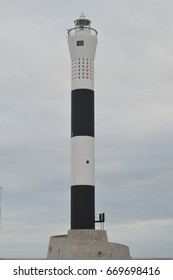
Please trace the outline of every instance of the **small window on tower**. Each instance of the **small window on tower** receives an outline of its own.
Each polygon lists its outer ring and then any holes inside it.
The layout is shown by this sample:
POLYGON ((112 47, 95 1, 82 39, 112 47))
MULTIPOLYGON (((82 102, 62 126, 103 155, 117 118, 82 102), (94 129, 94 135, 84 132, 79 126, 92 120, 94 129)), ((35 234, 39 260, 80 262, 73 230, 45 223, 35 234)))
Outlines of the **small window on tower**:
POLYGON ((84 41, 82 39, 81 41, 77 41, 77 46, 83 46, 84 45, 84 41))

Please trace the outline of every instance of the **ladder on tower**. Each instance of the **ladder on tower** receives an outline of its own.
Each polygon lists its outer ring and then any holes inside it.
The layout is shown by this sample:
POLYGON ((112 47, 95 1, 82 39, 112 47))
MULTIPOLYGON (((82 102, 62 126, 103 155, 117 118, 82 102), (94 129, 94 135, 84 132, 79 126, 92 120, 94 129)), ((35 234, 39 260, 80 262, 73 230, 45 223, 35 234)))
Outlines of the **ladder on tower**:
POLYGON ((98 218, 96 218, 95 223, 100 223, 101 227, 101 230, 104 230, 105 214, 106 213, 99 213, 98 216, 98 218))

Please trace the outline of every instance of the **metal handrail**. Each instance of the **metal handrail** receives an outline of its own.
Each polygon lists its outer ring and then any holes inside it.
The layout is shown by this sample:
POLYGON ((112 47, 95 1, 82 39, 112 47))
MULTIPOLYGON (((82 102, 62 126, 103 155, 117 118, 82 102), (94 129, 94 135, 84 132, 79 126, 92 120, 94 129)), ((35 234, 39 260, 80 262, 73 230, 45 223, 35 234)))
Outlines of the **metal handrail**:
POLYGON ((74 35, 75 33, 75 31, 79 30, 80 31, 84 29, 89 30, 89 32, 93 35, 97 36, 98 33, 97 30, 94 29, 89 27, 81 26, 82 27, 77 26, 79 27, 75 27, 73 28, 68 30, 68 36, 74 35))

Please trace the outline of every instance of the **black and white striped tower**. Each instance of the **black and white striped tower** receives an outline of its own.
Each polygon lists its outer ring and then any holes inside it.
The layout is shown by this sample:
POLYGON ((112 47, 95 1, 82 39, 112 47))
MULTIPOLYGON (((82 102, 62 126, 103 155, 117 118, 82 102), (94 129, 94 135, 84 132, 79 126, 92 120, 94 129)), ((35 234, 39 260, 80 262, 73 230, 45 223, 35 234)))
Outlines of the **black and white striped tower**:
POLYGON ((82 13, 79 19, 74 21, 74 28, 68 30, 68 43, 71 59, 71 137, 71 229, 95 229, 95 171, 94 140, 94 63, 97 41, 97 31, 90 27, 91 21, 85 18, 86 17, 82 13))
POLYGON ((107 234, 105 230, 99 230, 95 229, 95 222, 101 222, 105 219, 99 217, 99 221, 95 221, 95 184, 94 141, 94 61, 97 43, 97 31, 90 27, 91 21, 85 18, 83 14, 78 19, 74 21, 75 26, 68 31, 68 43, 70 52, 72 68, 71 79, 71 228, 66 235, 56 235, 50 237, 47 259, 76 260, 87 260, 91 259, 96 260, 130 259, 129 249, 126 245, 114 243, 108 243, 107 234))

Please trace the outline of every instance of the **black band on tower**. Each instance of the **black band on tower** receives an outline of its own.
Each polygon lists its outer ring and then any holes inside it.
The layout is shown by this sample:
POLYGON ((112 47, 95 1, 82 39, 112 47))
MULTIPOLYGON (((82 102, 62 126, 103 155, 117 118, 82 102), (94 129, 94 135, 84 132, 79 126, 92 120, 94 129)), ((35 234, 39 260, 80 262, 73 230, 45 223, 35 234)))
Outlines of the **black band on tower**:
POLYGON ((71 102, 71 136, 85 136, 85 135, 94 137, 94 91, 89 89, 76 89, 72 91, 71 102))
POLYGON ((71 229, 95 229, 95 190, 94 186, 80 185, 74 185, 76 186, 71 186, 71 229))

